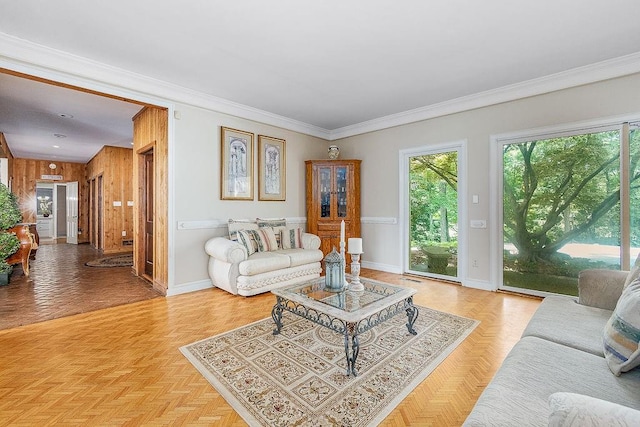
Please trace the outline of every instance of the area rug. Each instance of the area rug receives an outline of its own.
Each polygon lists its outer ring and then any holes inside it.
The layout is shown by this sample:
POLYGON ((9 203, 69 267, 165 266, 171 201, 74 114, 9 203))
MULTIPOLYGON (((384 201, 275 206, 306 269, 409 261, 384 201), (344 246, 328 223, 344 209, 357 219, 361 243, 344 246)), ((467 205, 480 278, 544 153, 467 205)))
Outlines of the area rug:
POLYGON ((410 335, 405 325, 407 318, 403 313, 360 335, 360 350, 356 365, 358 377, 347 377, 344 344, 344 336, 287 312, 283 313, 283 327, 280 335, 273 335, 274 321, 270 318, 181 347, 181 351, 250 426, 366 426, 378 424, 470 334, 480 322, 419 306, 419 316, 414 326, 417 336, 410 335))
POLYGON ((92 267, 125 267, 133 265, 133 254, 129 253, 129 254, 118 255, 106 257, 98 258, 98 259, 86 262, 85 265, 92 267))

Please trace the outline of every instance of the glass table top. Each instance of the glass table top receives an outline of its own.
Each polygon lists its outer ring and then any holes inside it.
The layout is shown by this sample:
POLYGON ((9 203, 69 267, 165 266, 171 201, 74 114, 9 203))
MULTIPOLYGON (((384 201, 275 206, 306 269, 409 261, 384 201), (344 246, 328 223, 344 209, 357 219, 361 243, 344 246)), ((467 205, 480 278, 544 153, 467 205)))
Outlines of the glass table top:
POLYGON ((273 290, 272 293, 286 299, 300 303, 308 307, 315 308, 328 312, 354 313, 361 311, 363 315, 378 310, 382 307, 407 298, 417 292, 413 289, 389 284, 369 279, 359 278, 364 287, 364 291, 352 291, 346 290, 339 292, 333 292, 325 290, 325 277, 320 277, 309 282, 273 290))

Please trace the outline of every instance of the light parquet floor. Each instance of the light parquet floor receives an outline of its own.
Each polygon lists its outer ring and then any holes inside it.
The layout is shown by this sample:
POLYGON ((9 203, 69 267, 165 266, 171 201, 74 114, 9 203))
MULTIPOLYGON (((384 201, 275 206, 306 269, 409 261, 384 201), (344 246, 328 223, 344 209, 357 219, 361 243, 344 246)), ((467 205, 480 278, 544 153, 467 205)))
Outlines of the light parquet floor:
MULTIPOLYGON (((0 331, 0 426, 20 426, 47 425, 84 426, 192 425, 245 426, 244 422, 216 391, 179 352, 178 347, 269 316, 274 299, 269 293, 248 298, 233 296, 216 288, 167 298, 158 298, 0 331)), ((480 394, 520 335, 539 303, 538 299, 464 288, 457 285, 420 279, 416 282, 402 276, 363 269, 362 276, 417 288, 414 303, 479 320, 480 324, 462 344, 386 418, 382 426, 457 426, 463 422, 480 394)))

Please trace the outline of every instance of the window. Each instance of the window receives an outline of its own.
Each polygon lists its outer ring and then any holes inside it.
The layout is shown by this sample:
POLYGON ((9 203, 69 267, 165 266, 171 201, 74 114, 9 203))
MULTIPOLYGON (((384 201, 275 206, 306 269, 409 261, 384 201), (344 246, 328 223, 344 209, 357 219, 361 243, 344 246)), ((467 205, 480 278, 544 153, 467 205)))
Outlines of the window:
POLYGON ((622 123, 614 126, 568 131, 555 134, 501 141, 502 187, 502 284, 504 288, 533 293, 554 293, 577 295, 577 278, 579 271, 589 268, 628 269, 630 259, 637 255, 640 244, 640 232, 636 230, 640 222, 640 165, 640 136, 635 126, 622 123))

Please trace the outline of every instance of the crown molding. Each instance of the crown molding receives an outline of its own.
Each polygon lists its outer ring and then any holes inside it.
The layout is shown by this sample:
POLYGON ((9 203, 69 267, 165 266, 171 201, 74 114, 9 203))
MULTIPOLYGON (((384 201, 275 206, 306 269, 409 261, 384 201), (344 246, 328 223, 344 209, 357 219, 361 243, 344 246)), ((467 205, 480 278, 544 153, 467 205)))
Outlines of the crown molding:
POLYGON ((538 78, 467 96, 371 120, 332 130, 330 134, 330 141, 357 135, 456 113, 560 90, 632 74, 640 72, 640 52, 538 78))
POLYGON ((0 32, 0 67, 14 71, 107 94, 147 103, 152 103, 162 100, 186 104, 294 131, 328 140, 329 130, 255 108, 251 107, 136 73, 21 39, 0 32))
POLYGON ((0 32, 0 67, 26 74, 141 102, 166 106, 167 101, 182 103, 274 126, 331 141, 483 107, 632 74, 640 72, 640 52, 531 80, 375 119, 331 130, 326 129, 180 86, 24 40, 0 32))

